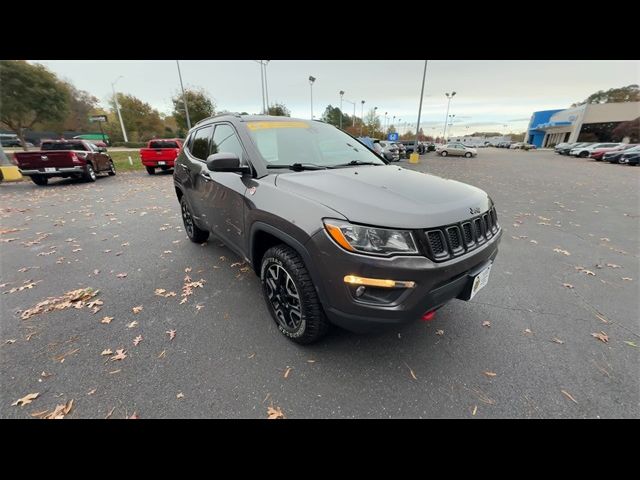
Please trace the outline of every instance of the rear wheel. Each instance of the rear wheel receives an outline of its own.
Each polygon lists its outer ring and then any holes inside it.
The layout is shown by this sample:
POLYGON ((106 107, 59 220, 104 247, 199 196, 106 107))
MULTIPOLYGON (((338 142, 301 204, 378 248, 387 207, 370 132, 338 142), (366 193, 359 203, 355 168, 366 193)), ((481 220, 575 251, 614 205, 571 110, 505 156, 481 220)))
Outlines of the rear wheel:
POLYGON ((37 185, 42 186, 46 186, 48 183, 48 177, 41 175, 33 175, 32 177, 31 175, 31 180, 37 185))
POLYGON ((467 158, 469 158, 473 155, 469 152, 466 152, 464 156, 467 158))
POLYGON ((579 155, 580 158, 584 158, 588 156, 588 152, 582 151, 584 152, 580 152, 579 155))
POLYGON ((279 245, 269 249, 263 256, 260 276, 263 288, 263 293, 269 310, 281 333, 293 341, 300 344, 308 344, 316 342, 325 335, 330 326, 323 311, 316 291, 308 271, 301 257, 292 249, 285 245, 279 245))
POLYGON ((110 160, 109 164, 110 168, 108 172, 109 175, 112 176, 116 175, 116 169, 113 160, 110 160))
POLYGON ((201 229, 197 227, 193 219, 192 213, 190 208, 187 202, 185 197, 183 196, 181 200, 181 209, 183 221, 187 235, 190 240, 195 243, 202 243, 207 240, 209 236, 209 232, 201 229))
POLYGON ((156 168, 147 166, 146 169, 147 173, 150 175, 154 175, 155 173, 155 169, 156 168))
POLYGON ((444 157, 446 157, 448 155, 447 151, 443 151, 439 153, 441 154, 440 155, 444 157))
POLYGON ((95 182, 97 177, 95 171, 90 163, 86 164, 86 168, 85 172, 83 176, 83 179, 88 182, 95 182))

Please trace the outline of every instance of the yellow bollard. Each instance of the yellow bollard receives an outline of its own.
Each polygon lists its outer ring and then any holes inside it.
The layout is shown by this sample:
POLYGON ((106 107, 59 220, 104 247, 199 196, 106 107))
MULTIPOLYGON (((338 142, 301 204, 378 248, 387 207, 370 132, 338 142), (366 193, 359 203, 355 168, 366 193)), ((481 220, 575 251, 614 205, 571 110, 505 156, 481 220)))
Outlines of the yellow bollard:
POLYGON ((409 163, 416 164, 420 163, 419 162, 419 154, 417 153, 411 153, 409 163))
POLYGON ((17 166, 11 165, 2 165, 0 168, 0 182, 3 181, 8 182, 19 181, 23 178, 17 166))

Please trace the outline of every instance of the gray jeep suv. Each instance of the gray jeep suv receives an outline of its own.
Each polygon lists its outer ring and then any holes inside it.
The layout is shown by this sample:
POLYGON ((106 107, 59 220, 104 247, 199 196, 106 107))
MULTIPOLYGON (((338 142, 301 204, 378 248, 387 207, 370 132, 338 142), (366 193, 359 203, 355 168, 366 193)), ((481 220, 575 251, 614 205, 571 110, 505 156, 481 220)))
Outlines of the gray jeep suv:
POLYGON ((502 233, 491 198, 483 191, 469 185, 391 165, 353 137, 332 126, 321 122, 278 117, 227 114, 203 120, 191 129, 175 164, 174 182, 187 235, 193 242, 204 242, 212 232, 251 265, 261 281, 266 304, 280 331, 293 341, 304 344, 319 340, 332 323, 360 333, 419 319, 430 320, 436 310, 453 298, 470 300, 487 282, 502 233))

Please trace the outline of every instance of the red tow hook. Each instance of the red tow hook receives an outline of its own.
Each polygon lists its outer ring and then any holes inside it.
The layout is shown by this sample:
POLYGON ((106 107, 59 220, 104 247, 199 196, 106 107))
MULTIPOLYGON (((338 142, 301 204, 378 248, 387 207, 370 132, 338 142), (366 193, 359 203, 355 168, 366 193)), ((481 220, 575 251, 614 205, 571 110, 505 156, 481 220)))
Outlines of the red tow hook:
POLYGON ((433 320, 435 316, 436 310, 431 310, 433 311, 426 312, 421 318, 421 320, 427 322, 433 320))

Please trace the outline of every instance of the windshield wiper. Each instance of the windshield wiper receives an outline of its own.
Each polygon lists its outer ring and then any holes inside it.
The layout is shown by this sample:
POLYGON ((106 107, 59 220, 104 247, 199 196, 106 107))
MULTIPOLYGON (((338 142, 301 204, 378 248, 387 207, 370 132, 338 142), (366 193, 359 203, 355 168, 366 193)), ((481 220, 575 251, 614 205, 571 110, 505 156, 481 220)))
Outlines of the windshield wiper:
POLYGON ((326 166, 304 163, 306 164, 299 163, 295 163, 290 165, 267 165, 267 169, 276 169, 285 168, 290 169, 295 171, 310 170, 320 170, 329 168, 333 168, 326 166))
POLYGON ((333 165, 336 167, 354 166, 367 165, 383 165, 382 163, 370 162, 363 161, 357 160, 353 160, 349 162, 343 164, 333 165))

